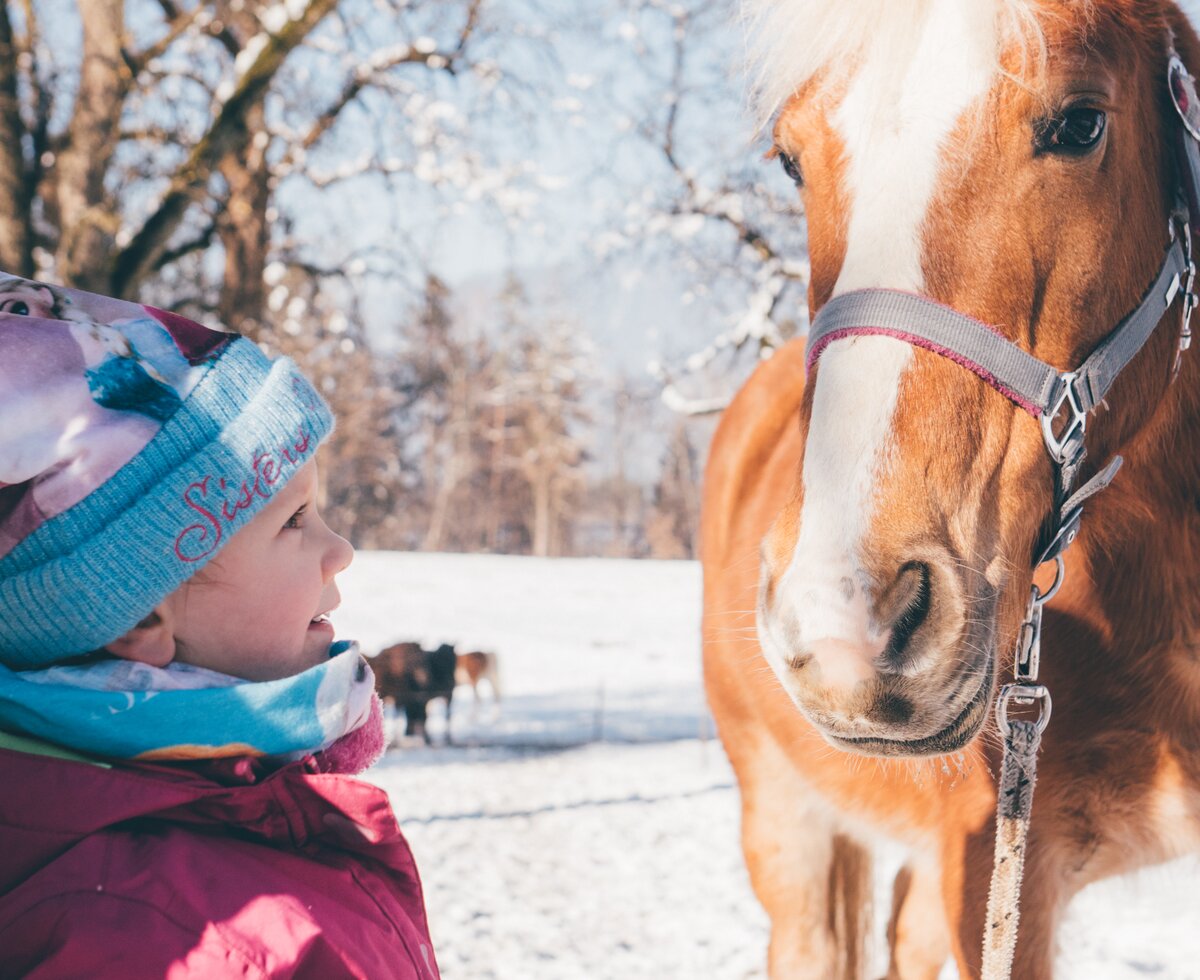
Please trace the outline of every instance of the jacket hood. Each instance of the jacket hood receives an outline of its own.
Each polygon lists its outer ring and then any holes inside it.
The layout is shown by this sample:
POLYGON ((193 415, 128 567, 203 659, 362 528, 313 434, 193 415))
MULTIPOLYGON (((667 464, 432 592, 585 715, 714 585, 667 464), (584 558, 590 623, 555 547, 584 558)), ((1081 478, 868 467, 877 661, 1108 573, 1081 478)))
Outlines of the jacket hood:
POLYGON ((152 821, 202 827, 230 828, 276 845, 299 848, 312 841, 368 856, 405 875, 416 872, 385 793, 377 787, 345 775, 321 772, 313 756, 269 772, 256 759, 223 760, 220 765, 190 767, 146 764, 112 765, 64 752, 46 744, 5 735, 0 743, 0 835, 7 845, 0 849, 0 893, 4 893, 92 833, 131 821, 152 821))

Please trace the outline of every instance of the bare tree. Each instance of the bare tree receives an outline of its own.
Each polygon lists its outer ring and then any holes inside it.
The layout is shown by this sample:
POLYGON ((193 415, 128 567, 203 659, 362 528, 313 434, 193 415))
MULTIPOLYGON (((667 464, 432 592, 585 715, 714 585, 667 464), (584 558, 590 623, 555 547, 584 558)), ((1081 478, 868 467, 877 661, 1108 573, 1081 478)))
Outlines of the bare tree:
POLYGON ((652 558, 695 558, 698 539, 700 500, 700 476, 697 452, 691 441, 686 421, 681 418, 676 421, 670 441, 663 457, 660 475, 654 491, 653 507, 647 523, 646 533, 652 558))
POLYGON ((638 159, 657 176, 640 195, 617 197, 620 215, 605 242, 606 249, 633 248, 640 268, 647 265, 647 255, 680 273, 686 284, 681 300, 720 322, 714 336, 680 364, 658 363, 652 366, 669 408, 686 415, 719 412, 752 364, 803 328, 809 270, 803 217, 793 190, 770 157, 767 137, 747 126, 743 89, 736 75, 741 31, 733 20, 736 6, 721 0, 624 0, 625 25, 620 38, 632 48, 643 80, 639 87, 626 81, 610 89, 638 93, 614 110, 628 120, 638 159))
MULTIPOLYGON (((475 47, 496 43, 499 30, 483 0, 91 0, 78 7, 79 53, 47 43, 41 20, 62 8, 45 0, 1 0, 0 15, 0 260, 8 268, 126 297, 154 294, 256 335, 264 324, 264 271, 272 260, 301 264, 311 273, 342 270, 354 262, 354 242, 334 250, 309 220, 317 188, 332 200, 357 180, 383 181, 382 198, 398 192, 389 179, 465 192, 485 178, 484 204, 530 176, 489 160, 477 144, 461 155, 463 125, 430 109, 440 77, 474 89, 475 110, 488 112, 488 95, 503 92, 507 76, 475 47), (397 124, 377 130, 394 134, 386 144, 342 123, 371 115, 397 124), (325 264, 340 250, 345 261, 325 264)), ((382 250, 360 253, 360 264, 382 278, 400 270, 412 281, 415 256, 382 250)))
POLYGON ((521 217, 540 187, 537 169, 503 139, 503 119, 515 119, 533 97, 510 64, 533 64, 540 39, 515 13, 490 0, 94 0, 70 9, 49 0, 0 0, 0 262, 12 271, 147 301, 235 329, 300 360, 333 404, 341 423, 326 453, 324 494, 338 524, 360 543, 409 546, 445 537, 443 517, 427 536, 416 524, 426 517, 419 460, 420 404, 451 377, 410 354, 422 328, 415 304, 430 273, 430 242, 455 201, 466 200, 501 222, 521 217), (50 44, 45 25, 53 15, 55 38, 77 26, 80 46, 50 44))

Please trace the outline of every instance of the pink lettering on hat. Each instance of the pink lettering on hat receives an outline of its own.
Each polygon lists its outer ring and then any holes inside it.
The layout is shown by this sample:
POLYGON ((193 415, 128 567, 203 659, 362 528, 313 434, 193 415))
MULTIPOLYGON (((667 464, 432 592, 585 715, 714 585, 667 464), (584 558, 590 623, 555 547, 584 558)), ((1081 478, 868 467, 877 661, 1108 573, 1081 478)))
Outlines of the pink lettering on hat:
POLYGON ((174 551, 179 560, 190 563, 202 560, 217 551, 228 527, 234 523, 241 512, 251 506, 256 498, 269 499, 283 479, 283 468, 279 457, 294 466, 301 461, 313 445, 311 433, 301 426, 295 440, 273 452, 264 450, 256 453, 251 462, 251 474, 229 494, 230 485, 225 478, 215 478, 210 474, 189 485, 182 495, 185 505, 201 518, 180 532, 175 541, 174 551), (214 500, 208 498, 212 487, 214 500), (218 494, 226 494, 222 500, 218 494))

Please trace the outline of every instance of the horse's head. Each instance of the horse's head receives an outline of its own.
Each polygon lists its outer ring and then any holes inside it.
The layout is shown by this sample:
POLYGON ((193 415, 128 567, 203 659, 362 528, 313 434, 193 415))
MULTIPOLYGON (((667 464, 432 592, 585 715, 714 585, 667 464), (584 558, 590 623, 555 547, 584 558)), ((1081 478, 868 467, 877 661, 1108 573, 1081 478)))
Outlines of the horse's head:
MULTIPOLYGON (((1151 0, 910 0, 759 0, 763 90, 781 105, 774 132, 777 153, 801 187, 809 234, 812 312, 850 290, 881 287, 921 294, 975 318, 1059 371, 1075 368, 1140 300, 1162 265, 1179 180, 1174 155, 1179 135, 1165 80, 1172 41, 1192 71, 1199 70, 1195 36, 1173 6, 1151 0)), ((806 442, 795 493, 764 541, 758 625, 764 653, 792 698, 835 745, 869 754, 922 755, 959 749, 979 731, 1029 597, 1032 555, 1054 505, 1054 479, 1039 420, 954 359, 888 335, 833 339, 811 370, 800 419, 806 442)), ((1115 383, 1088 432, 1089 471, 1138 436, 1168 388, 1179 330, 1179 303, 1115 383)))

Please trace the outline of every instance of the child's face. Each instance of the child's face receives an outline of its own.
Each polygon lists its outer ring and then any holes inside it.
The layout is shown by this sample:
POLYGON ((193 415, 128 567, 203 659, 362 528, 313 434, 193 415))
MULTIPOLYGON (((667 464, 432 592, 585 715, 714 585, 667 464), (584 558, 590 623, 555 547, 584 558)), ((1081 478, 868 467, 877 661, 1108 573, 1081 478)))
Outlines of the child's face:
POLYGON ((326 660, 335 632, 325 615, 339 604, 340 596, 333 577, 350 563, 354 551, 348 542, 330 530, 316 511, 317 474, 315 461, 309 463, 237 534, 203 570, 166 600, 175 641, 175 659, 250 680, 270 680, 295 675, 326 660))

